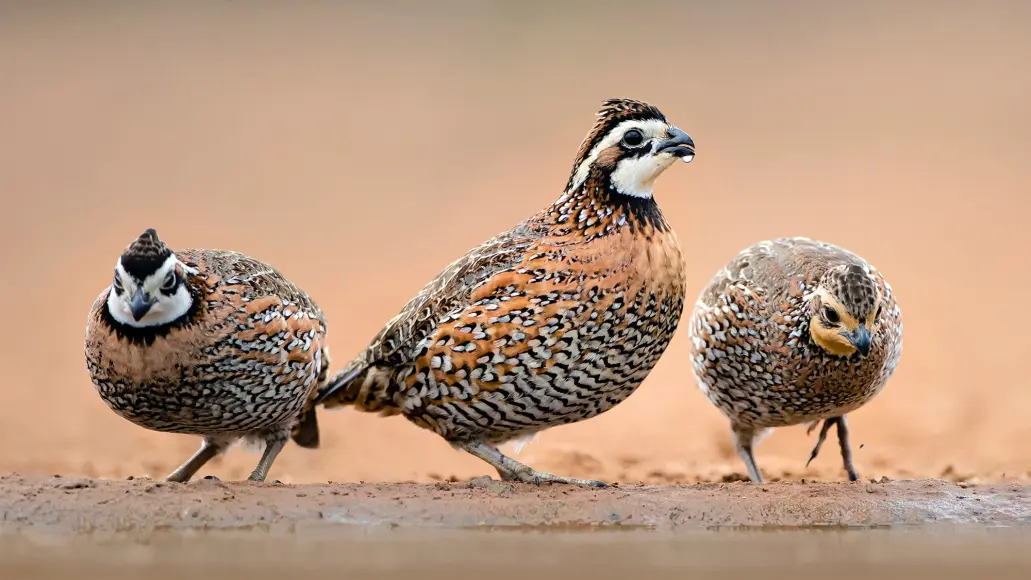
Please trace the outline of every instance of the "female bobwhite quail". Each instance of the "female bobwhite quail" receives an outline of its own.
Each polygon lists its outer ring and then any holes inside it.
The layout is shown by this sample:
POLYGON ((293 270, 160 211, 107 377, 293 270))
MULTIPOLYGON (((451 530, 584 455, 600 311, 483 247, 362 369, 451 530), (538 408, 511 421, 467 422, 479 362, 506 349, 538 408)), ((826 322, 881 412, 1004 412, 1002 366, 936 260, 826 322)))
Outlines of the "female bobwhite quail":
MULTIPOLYGON (((205 438, 199 451, 166 478, 170 481, 186 482, 204 465, 239 438, 265 445, 264 453, 249 479, 262 482, 302 413, 309 413, 317 387, 328 376, 327 323, 317 304, 270 266, 236 252, 188 249, 172 252, 151 228, 147 230, 124 251, 117 263, 112 284, 96 299, 86 323, 85 350, 87 368, 100 396, 115 413, 137 425, 156 431, 200 435, 205 438)), ((292 434, 305 447, 317 447, 317 431, 297 430, 292 434)))
POLYGON ((702 392, 729 418, 736 450, 744 461, 753 482, 764 481, 753 456, 753 447, 771 428, 810 422, 809 432, 823 419, 824 423, 809 461, 815 458, 831 425, 836 425, 844 466, 851 481, 858 478, 853 465, 845 415, 869 401, 882 389, 895 370, 902 352, 902 315, 890 285, 876 269, 861 258, 834 245, 804 238, 786 238, 760 242, 741 252, 710 281, 699 296, 690 323, 693 370, 702 392))
POLYGON ((329 408, 345 405, 385 415, 399 414, 495 467, 504 480, 539 483, 545 481, 603 486, 603 482, 573 479, 534 470, 502 454, 496 446, 507 441, 526 442, 544 428, 585 420, 611 409, 635 391, 662 355, 679 322, 685 300, 685 276, 680 244, 652 196, 654 180, 676 160, 691 161, 695 144, 687 134, 670 124, 658 109, 640 101, 615 99, 604 102, 594 127, 583 142, 563 194, 553 205, 480 245, 447 267, 396 315, 350 365, 330 379, 315 401, 329 408))

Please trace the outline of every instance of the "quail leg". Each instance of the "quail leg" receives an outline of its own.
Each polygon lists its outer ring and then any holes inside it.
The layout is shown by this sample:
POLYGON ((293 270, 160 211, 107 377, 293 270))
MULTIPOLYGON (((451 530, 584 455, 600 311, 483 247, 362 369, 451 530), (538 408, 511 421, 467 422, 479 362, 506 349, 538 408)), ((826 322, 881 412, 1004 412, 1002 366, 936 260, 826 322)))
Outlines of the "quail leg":
POLYGON ((197 471, 226 448, 225 443, 210 437, 206 437, 203 442, 199 450, 184 463, 166 477, 166 481, 184 483, 190 480, 197 471))
POLYGON ((607 483, 595 480, 587 480, 564 477, 545 472, 536 471, 529 467, 504 455, 496 447, 480 442, 459 443, 458 447, 483 460, 493 466, 498 472, 502 480, 507 481, 530 483, 538 485, 545 481, 556 483, 572 484, 590 487, 608 487, 607 483))
POLYGON ((753 448, 757 442, 765 432, 765 429, 757 431, 755 428, 737 424, 731 425, 736 451, 745 464, 749 475, 750 480, 754 483, 763 484, 764 480, 755 460, 753 448))
MULTIPOLYGON (((857 481, 859 477, 854 466, 851 448, 849 432, 845 416, 829 418, 825 420, 819 434, 818 439, 811 453, 806 465, 808 466, 812 460, 816 458, 831 426, 836 425, 837 427, 836 433, 838 438, 844 467, 850 481, 857 481)), ((808 426, 807 434, 811 433, 818 423, 818 421, 814 421, 808 426)))
MULTIPOLYGON (((812 460, 816 458, 825 440, 830 427, 836 423, 832 418, 825 420, 818 436, 818 439, 811 453, 806 465, 808 467, 812 460)), ((807 435, 811 434, 812 432, 819 423, 819 421, 814 421, 807 427, 807 435)))
POLYGON ((278 455, 284 447, 289 437, 289 431, 275 431, 268 433, 265 437, 265 448, 261 458, 249 477, 250 481, 261 482, 265 480, 272 465, 278 455))

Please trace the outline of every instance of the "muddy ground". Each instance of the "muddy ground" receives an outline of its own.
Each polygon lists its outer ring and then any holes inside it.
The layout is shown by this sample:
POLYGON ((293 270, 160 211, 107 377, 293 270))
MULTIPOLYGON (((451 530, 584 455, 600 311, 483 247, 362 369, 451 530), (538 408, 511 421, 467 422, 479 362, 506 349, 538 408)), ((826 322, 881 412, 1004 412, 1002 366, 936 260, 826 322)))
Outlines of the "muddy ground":
POLYGON ((548 484, 541 486, 505 483, 487 478, 432 484, 259 484, 202 479, 183 485, 143 479, 118 481, 81 478, 11 476, 0 478, 1 531, 41 532, 51 534, 113 534, 128 532, 139 538, 153 531, 268 527, 293 528, 326 524, 397 527, 490 528, 573 530, 605 527, 659 531, 747 527, 780 528, 821 526, 870 528, 944 523, 992 526, 1031 526, 1031 487, 1019 485, 964 485, 935 480, 822 483, 772 483, 758 486, 742 482, 666 486, 620 485, 598 490, 548 484))
POLYGON ((987 485, 957 484, 935 479, 855 482, 776 482, 760 486, 742 482, 669 485, 618 485, 601 490, 553 485, 509 484, 486 478, 430 484, 393 483, 259 484, 202 479, 183 485, 142 478, 123 480, 12 475, 0 478, 0 576, 30 580, 80 577, 175 579, 194 574, 263 580, 303 574, 307 578, 428 578, 489 577, 498 580, 589 575, 593 578, 624 578, 645 573, 650 578, 714 577, 727 578, 827 578, 911 577, 968 578, 978 574, 999 578, 1027 578, 1031 557, 1026 548, 1031 530, 1031 487, 1019 484, 987 485))

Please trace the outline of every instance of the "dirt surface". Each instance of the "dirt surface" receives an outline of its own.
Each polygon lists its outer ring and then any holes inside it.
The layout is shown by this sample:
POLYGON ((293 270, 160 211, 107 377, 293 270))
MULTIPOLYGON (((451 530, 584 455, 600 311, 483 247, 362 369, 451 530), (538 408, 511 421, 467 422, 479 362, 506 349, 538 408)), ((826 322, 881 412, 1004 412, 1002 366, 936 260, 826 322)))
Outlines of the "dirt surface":
POLYGON ((620 485, 598 491, 558 485, 530 486, 480 478, 471 481, 433 484, 309 484, 301 485, 234 483, 203 479, 183 485, 140 479, 127 481, 9 476, 0 479, 0 512, 4 513, 0 531, 67 534, 131 532, 137 538, 155 531, 275 527, 292 529, 330 524, 350 526, 430 526, 440 528, 500 528, 566 530, 609 528, 653 530, 702 529, 749 527, 771 528, 920 526, 939 523, 1014 526, 1031 525, 1031 488, 1018 485, 954 485, 938 480, 750 485, 741 483, 658 486, 620 485))

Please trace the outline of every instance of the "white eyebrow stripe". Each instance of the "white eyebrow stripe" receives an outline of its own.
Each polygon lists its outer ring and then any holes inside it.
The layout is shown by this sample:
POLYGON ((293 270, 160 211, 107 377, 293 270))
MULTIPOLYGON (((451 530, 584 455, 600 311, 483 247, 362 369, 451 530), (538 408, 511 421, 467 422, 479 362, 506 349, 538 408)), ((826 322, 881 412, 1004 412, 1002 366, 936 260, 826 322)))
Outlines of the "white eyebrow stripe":
POLYGON ((668 123, 655 119, 648 120, 629 120, 621 122, 608 132, 591 150, 577 168, 570 191, 576 190, 585 182, 589 174, 591 166, 596 162, 600 152, 618 143, 626 130, 632 126, 638 128, 648 137, 653 137, 663 134, 668 128, 668 123))

